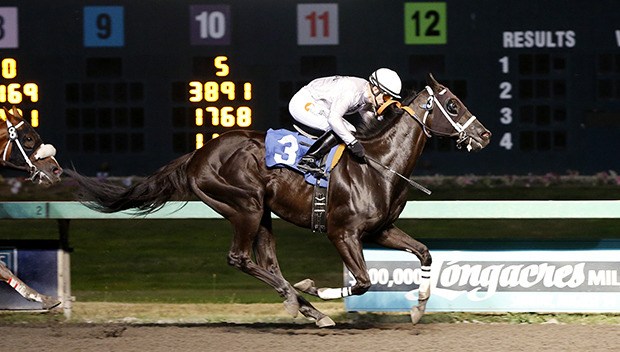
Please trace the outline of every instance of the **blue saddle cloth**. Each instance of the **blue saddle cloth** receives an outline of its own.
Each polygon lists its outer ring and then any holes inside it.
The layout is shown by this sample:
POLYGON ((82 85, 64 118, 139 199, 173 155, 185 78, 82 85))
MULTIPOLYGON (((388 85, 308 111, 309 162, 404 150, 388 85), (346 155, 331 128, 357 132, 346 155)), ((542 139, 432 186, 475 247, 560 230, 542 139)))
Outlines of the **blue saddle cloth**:
MULTIPOLYGON (((324 178, 316 179, 312 174, 304 172, 298 169, 297 165, 300 160, 315 141, 297 132, 284 129, 276 129, 278 130, 268 129, 265 140, 266 154, 266 165, 271 168, 286 167, 303 174, 305 179, 309 184, 316 185, 318 180, 318 186, 326 188, 328 184, 328 180, 324 178)), ((330 173, 333 158, 338 147, 336 146, 329 152, 324 172, 327 179, 330 173)))

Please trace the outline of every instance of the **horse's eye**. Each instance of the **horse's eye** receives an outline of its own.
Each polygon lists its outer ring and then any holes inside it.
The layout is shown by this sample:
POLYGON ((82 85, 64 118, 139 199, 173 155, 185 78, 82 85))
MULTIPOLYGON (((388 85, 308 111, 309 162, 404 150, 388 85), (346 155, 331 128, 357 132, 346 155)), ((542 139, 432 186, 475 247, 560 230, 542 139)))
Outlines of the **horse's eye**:
POLYGON ((448 112, 449 113, 453 115, 457 115, 458 113, 458 107, 455 101, 453 100, 449 100, 446 105, 446 109, 448 112))

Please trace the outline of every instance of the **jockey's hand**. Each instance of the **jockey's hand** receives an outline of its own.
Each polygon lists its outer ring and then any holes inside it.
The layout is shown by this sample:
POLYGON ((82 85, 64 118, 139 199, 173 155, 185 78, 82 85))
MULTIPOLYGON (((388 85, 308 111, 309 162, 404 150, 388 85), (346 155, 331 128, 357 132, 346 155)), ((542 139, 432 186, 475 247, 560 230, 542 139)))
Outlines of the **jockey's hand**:
POLYGON ((364 160, 365 154, 365 150, 364 148, 358 140, 355 140, 349 144, 348 147, 352 153, 353 154, 358 158, 364 160))

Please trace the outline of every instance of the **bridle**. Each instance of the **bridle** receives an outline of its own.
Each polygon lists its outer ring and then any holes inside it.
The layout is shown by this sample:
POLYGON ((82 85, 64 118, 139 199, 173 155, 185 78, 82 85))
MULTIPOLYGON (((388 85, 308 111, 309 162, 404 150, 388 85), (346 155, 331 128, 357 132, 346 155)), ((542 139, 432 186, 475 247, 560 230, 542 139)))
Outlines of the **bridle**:
POLYGON ((30 173, 32 180, 41 172, 36 165, 34 165, 30 159, 30 155, 35 153, 35 159, 43 159, 47 157, 53 157, 55 154, 55 148, 51 145, 41 143, 28 154, 26 152, 20 140, 18 131, 26 122, 22 120, 14 126, 7 116, 6 120, 7 136, 7 140, 2 153, 2 164, 6 165, 13 168, 26 171, 30 173), (27 165, 25 166, 16 165, 14 162, 10 161, 13 148, 9 153, 9 148, 12 143, 16 146, 27 165))
MULTIPOLYGON (((389 100, 380 107, 377 112, 380 115, 388 106, 393 104, 407 112, 415 121, 419 123, 423 131, 427 137, 437 136, 453 138, 458 137, 456 142, 457 148, 461 148, 463 143, 470 141, 467 145, 467 150, 471 152, 472 148, 471 145, 472 137, 468 134, 466 130, 477 118, 473 115, 463 124, 454 121, 450 116, 432 89, 428 86, 424 87, 429 96, 425 104, 420 105, 420 108, 426 110, 422 119, 418 116, 413 109, 408 106, 403 106, 399 101, 393 100, 389 100), (456 131, 451 133, 435 130, 427 125, 426 121, 428 117, 432 112, 435 106, 437 106, 443 115, 456 131)), ((447 88, 445 88, 436 94, 441 96, 447 92, 447 88)))

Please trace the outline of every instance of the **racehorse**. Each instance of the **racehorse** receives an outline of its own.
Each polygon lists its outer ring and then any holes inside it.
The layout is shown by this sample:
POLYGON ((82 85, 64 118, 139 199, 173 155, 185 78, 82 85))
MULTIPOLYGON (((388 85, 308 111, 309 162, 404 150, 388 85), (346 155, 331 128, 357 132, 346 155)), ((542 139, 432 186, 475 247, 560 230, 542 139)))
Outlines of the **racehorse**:
MULTIPOLYGON (((56 151, 52 145, 43 143, 39 135, 29 123, 25 121, 19 111, 14 106, 10 111, 5 108, 0 113, 0 123, 5 124, 6 128, 0 128, 0 152, 2 156, 0 165, 28 172, 30 175, 29 179, 40 184, 50 184, 58 182, 63 171, 54 157, 56 151)), ((62 303, 53 297, 41 294, 28 286, 6 267, 4 263, 0 262, 0 280, 5 281, 26 299, 42 303, 43 309, 50 309, 62 303)))
POLYGON ((0 151, 1 155, 0 166, 7 167, 28 172, 30 176, 29 179, 40 184, 52 184, 60 181, 60 176, 63 170, 54 157, 56 152, 55 148, 50 144, 44 144, 38 133, 34 129, 28 122, 24 120, 18 109, 14 107, 10 110, 4 108, 4 111, 0 111, 0 123, 5 124, 6 128, 0 128, 0 151))
POLYGON ((106 184, 69 170, 68 174, 75 177, 81 188, 81 198, 87 206, 102 212, 116 212, 133 208, 137 215, 155 211, 175 196, 193 194, 232 223, 234 232, 228 258, 229 264, 273 287, 283 297, 286 310, 295 317, 299 312, 315 321, 319 327, 335 325, 332 319, 316 309, 297 290, 325 299, 334 299, 352 295, 363 295, 371 285, 362 250, 362 243, 373 243, 389 248, 407 251, 416 255, 422 268, 418 305, 411 309, 411 321, 416 324, 423 314, 430 294, 430 274, 431 256, 427 247, 397 228, 394 223, 407 202, 408 179, 399 178, 396 174, 411 175, 427 139, 433 135, 454 138, 458 146, 477 151, 489 144, 491 134, 450 90, 439 83, 429 74, 426 88, 416 94, 412 94, 400 103, 394 102, 384 107, 383 118, 360 122, 356 134, 366 150, 369 162, 362 162, 346 152, 331 173, 328 190, 327 221, 327 235, 356 281, 353 286, 340 288, 317 288, 312 280, 306 279, 293 286, 283 277, 277 260, 271 213, 300 227, 310 228, 313 186, 305 182, 301 174, 286 168, 268 168, 265 163, 265 132, 251 131, 230 131, 208 142, 201 148, 178 158, 141 181, 129 187, 106 184), (379 163, 395 172, 389 173, 374 163, 379 163))

